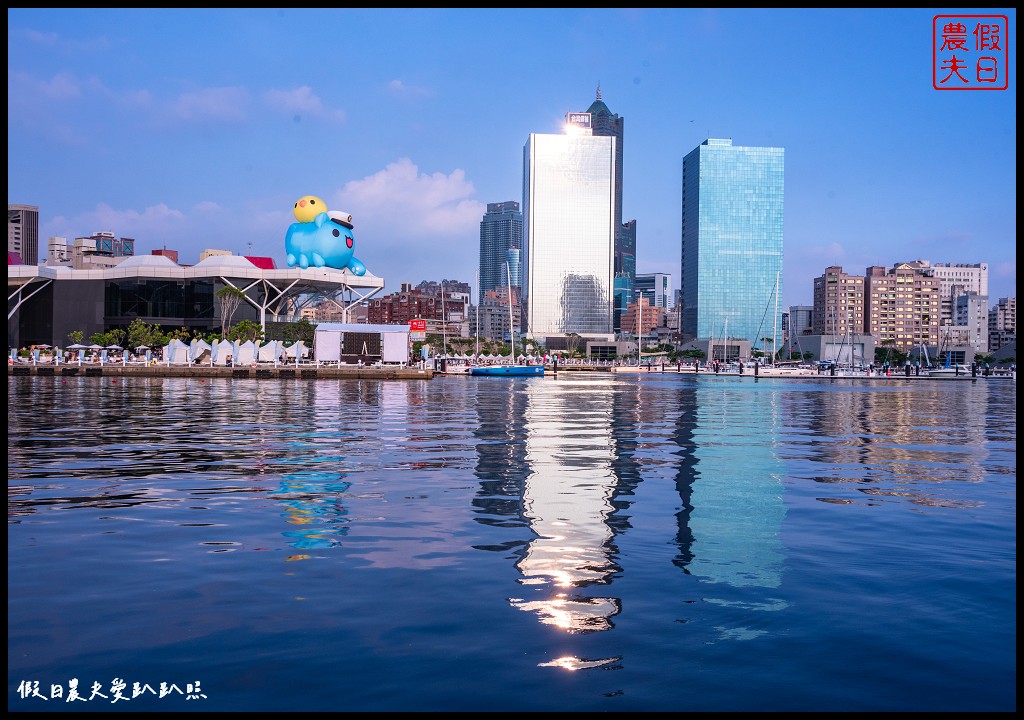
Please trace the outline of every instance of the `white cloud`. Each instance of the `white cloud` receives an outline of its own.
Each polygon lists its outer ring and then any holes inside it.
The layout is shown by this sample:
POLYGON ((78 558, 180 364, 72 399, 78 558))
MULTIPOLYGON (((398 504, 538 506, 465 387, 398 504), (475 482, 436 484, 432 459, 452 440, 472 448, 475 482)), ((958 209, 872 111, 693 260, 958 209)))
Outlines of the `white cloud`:
POLYGON ((418 167, 406 157, 388 165, 384 170, 360 180, 351 181, 335 194, 331 206, 353 213, 355 222, 359 222, 356 214, 372 216, 374 225, 385 227, 395 236, 417 237, 430 237, 460 235, 476 230, 486 206, 470 198, 476 192, 473 184, 465 179, 464 170, 456 169, 449 175, 439 172, 429 175, 420 173, 418 167))
POLYGON ((289 90, 270 90, 264 93, 263 98, 268 105, 284 112, 293 114, 297 117, 305 116, 309 117, 329 120, 334 122, 343 123, 346 119, 345 111, 338 109, 332 109, 325 107, 320 97, 307 85, 289 90))
POLYGON ((172 104, 172 113, 181 120, 204 120, 208 119, 228 121, 240 121, 246 119, 249 101, 249 93, 244 87, 223 87, 219 88, 208 88, 180 95, 172 104))
POLYGON ((432 92, 426 88, 406 84, 396 79, 391 81, 387 85, 387 89, 393 96, 404 99, 410 99, 422 97, 428 97, 432 95, 432 92))

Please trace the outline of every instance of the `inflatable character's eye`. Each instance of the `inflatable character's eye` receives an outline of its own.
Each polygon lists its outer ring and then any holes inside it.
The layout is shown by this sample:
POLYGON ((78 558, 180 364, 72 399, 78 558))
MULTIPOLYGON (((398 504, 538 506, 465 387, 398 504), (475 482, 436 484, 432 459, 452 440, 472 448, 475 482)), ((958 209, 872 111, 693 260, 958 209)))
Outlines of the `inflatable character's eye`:
POLYGON ((341 232, 337 229, 332 229, 332 233, 334 237, 339 237, 340 233, 341 232))
POLYGON ((310 199, 309 202, 310 205, 315 205, 315 199, 310 199))

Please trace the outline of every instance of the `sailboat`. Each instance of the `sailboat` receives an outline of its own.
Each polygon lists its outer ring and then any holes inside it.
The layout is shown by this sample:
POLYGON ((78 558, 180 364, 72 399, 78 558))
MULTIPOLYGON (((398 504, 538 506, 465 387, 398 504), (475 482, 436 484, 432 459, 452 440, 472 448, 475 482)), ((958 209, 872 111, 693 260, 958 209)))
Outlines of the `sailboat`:
POLYGON ((650 372, 650 367, 644 368, 642 364, 642 352, 641 315, 639 303, 639 297, 634 307, 636 320, 635 327, 636 334, 637 354, 636 365, 617 365, 610 368, 611 373, 640 373, 646 370, 650 372))
MULTIPOLYGON (((929 369, 927 375, 930 378, 943 379, 973 379, 974 377, 969 369, 958 363, 951 363, 952 347, 948 330, 944 344, 946 345, 945 362, 943 367, 929 369)), ((942 354, 942 348, 940 347, 939 353, 942 354)))
POLYGON ((515 335, 513 317, 512 290, 509 264, 506 261, 506 267, 508 282, 509 316, 511 346, 512 350, 510 358, 514 364, 508 365, 496 365, 472 367, 469 373, 474 376, 525 376, 529 377, 544 376, 544 364, 532 365, 515 364, 515 335))

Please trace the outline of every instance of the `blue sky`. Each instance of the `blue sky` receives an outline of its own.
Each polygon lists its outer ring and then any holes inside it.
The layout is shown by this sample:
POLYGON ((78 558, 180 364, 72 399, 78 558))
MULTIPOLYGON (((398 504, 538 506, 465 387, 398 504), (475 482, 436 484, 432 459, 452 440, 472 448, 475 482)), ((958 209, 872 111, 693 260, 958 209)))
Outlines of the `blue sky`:
POLYGON ((566 112, 587 110, 599 83, 606 105, 625 119, 623 219, 637 219, 637 271, 669 273, 679 285, 681 164, 683 156, 708 137, 730 137, 736 145, 784 147, 786 171, 783 305, 812 303, 812 279, 833 263, 860 274, 865 267, 918 259, 947 263, 990 263, 990 297, 1016 295, 1016 10, 1006 9, 799 10, 707 9, 247 9, 8 9, 8 201, 40 206, 40 245, 50 236, 77 237, 105 230, 136 239, 136 253, 175 248, 182 263, 193 264, 206 247, 272 257, 284 268, 284 238, 296 199, 309 193, 354 216, 357 257, 394 292, 402 283, 449 278, 475 284, 480 221, 487 203, 522 199, 522 151, 530 133, 559 133, 566 112), (933 87, 932 17, 955 13, 1009 16, 1009 88, 1004 91, 936 91, 933 87))

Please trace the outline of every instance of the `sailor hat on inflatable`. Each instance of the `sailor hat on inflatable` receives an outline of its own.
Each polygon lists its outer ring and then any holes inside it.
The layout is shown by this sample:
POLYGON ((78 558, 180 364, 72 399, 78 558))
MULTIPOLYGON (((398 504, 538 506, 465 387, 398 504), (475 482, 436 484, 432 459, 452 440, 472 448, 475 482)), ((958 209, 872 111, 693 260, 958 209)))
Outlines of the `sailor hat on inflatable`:
POLYGON ((353 228, 352 217, 349 213, 337 211, 328 211, 328 215, 331 220, 344 226, 351 230, 353 228))

